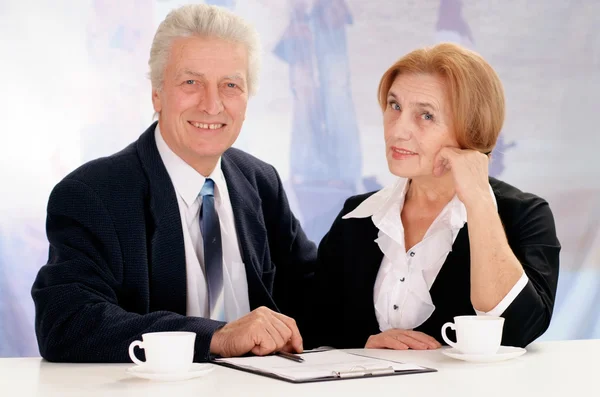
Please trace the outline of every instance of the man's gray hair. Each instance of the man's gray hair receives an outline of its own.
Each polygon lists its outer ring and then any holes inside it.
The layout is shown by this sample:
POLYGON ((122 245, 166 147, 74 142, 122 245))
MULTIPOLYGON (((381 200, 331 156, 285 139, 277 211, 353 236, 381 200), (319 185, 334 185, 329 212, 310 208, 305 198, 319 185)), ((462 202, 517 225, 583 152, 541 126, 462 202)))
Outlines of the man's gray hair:
POLYGON ((216 37, 243 44, 247 48, 248 58, 248 91, 250 95, 255 94, 258 88, 258 80, 260 69, 260 42, 256 29, 242 18, 223 8, 204 4, 188 4, 171 11, 159 26, 153 40, 148 64, 150 68, 150 78, 153 88, 158 90, 162 89, 167 61, 174 40, 178 38, 195 36, 206 37, 216 37))

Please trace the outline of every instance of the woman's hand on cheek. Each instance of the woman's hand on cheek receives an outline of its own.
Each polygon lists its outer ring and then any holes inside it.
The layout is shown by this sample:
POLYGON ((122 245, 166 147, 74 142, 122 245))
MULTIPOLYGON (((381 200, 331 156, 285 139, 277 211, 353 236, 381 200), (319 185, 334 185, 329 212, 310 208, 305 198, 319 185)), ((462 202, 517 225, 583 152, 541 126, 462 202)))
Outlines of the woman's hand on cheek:
POLYGON ((489 193, 488 167, 489 161, 488 156, 478 151, 465 149, 465 150, 452 147, 443 147, 435 157, 434 161, 433 176, 440 177, 449 172, 453 175, 456 192, 460 200, 467 206, 482 197, 492 197, 489 193))

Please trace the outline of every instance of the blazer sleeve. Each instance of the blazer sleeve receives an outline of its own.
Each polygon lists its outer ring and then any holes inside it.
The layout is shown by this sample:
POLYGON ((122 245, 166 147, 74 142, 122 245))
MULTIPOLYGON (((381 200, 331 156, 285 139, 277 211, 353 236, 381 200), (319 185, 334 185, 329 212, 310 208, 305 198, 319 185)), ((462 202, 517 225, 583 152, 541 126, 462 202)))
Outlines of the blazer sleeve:
POLYGON ((270 190, 274 192, 274 198, 272 203, 264 203, 268 205, 265 213, 271 257, 276 269, 275 280, 273 288, 273 296, 276 303, 281 312, 294 318, 297 322, 301 333, 309 315, 305 301, 310 298, 317 255, 316 245, 307 237, 298 220, 291 211, 287 197, 280 178, 275 168, 271 167, 273 174, 270 185, 270 190))
POLYGON ((47 234, 50 245, 48 262, 40 270, 34 282, 31 293, 35 304, 35 327, 40 353, 46 360, 58 362, 130 362, 128 347, 133 340, 140 339, 143 333, 162 331, 189 331, 197 333, 194 361, 206 361, 209 357, 210 342, 213 333, 225 323, 194 317, 188 317, 170 312, 160 311, 143 314, 127 311, 119 304, 128 291, 122 291, 123 262, 120 243, 110 215, 96 193, 88 186, 77 180, 65 179, 56 186, 49 199, 47 218, 47 234))
POLYGON ((343 329, 345 322, 344 318, 346 306, 344 299, 344 291, 345 279, 347 275, 344 266, 345 261, 344 254, 347 250, 344 246, 344 229, 342 216, 350 212, 348 199, 329 230, 322 239, 318 247, 318 263, 315 273, 314 287, 309 301, 312 318, 306 332, 306 343, 311 349, 323 346, 329 346, 337 348, 347 348, 361 346, 360 344, 354 344, 347 340, 355 333, 343 329))
POLYGON ((529 280, 526 286, 509 306, 502 315, 505 319, 503 338, 503 345, 524 347, 532 342, 544 333, 550 325, 556 294, 559 271, 559 255, 561 247, 557 237, 553 215, 547 202, 538 198, 524 202, 517 214, 512 214, 517 220, 507 232, 507 238, 514 253, 522 265, 529 280))

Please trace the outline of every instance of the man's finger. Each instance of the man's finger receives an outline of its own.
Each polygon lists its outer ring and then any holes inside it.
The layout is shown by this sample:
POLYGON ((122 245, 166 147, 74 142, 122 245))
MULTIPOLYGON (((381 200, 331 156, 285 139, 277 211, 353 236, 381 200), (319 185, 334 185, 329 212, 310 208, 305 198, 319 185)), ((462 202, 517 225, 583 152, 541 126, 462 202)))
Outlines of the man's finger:
POLYGON ((296 351, 296 350, 293 345, 292 347, 291 341, 287 341, 289 342, 280 350, 282 351, 290 353, 295 353, 296 351))
POLYGON ((273 315, 283 322, 292 332, 290 339, 291 344, 295 349, 297 353, 303 353, 303 340, 299 330, 295 321, 291 318, 279 313, 273 312, 273 315))
MULTIPOLYGON (((271 334, 267 329, 267 327, 262 327, 256 331, 254 338, 255 342, 255 346, 250 350, 256 355, 260 355, 260 356, 269 354, 275 351, 277 346, 276 342, 271 335, 271 334)), ((272 331, 276 333, 275 329, 272 331)))
MULTIPOLYGON (((287 343, 288 339, 285 338, 282 334, 282 333, 273 322, 266 327, 267 331, 271 336, 272 337, 274 342, 275 342, 275 347, 273 351, 278 351, 287 343)), ((285 325, 281 324, 282 325, 285 327, 285 325)))
POLYGON ((271 324, 273 328, 277 333, 277 337, 273 337, 277 342, 277 349, 279 350, 288 343, 291 339, 292 332, 287 325, 283 322, 276 316, 271 316, 271 324), (281 343, 278 342, 281 340, 281 343))

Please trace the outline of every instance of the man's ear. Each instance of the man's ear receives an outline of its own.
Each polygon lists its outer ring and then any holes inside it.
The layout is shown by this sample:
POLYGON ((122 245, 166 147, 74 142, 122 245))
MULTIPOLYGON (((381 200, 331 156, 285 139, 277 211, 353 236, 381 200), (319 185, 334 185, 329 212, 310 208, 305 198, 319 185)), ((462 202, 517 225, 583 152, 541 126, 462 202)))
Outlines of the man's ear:
POLYGON ((162 105, 159 91, 153 87, 152 92, 152 100, 153 106, 155 113, 160 113, 162 109, 162 105))

